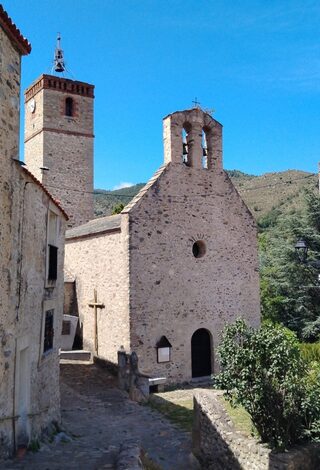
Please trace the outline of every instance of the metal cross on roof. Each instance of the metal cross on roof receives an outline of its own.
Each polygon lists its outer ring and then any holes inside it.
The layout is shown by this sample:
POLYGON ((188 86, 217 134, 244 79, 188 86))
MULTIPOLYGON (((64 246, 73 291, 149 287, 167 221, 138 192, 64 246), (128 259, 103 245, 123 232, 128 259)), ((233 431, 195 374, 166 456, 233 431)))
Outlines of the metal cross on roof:
POLYGON ((197 97, 195 97, 195 99, 191 102, 193 103, 195 108, 200 108, 200 104, 201 104, 197 99, 197 97))

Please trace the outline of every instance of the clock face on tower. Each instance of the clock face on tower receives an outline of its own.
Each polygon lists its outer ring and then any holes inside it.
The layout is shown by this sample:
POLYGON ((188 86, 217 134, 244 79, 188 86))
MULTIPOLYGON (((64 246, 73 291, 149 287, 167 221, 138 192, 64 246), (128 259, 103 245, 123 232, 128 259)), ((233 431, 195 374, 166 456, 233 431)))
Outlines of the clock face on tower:
POLYGON ((34 98, 33 98, 29 101, 28 106, 28 108, 31 113, 35 113, 34 112, 36 108, 36 103, 34 98))

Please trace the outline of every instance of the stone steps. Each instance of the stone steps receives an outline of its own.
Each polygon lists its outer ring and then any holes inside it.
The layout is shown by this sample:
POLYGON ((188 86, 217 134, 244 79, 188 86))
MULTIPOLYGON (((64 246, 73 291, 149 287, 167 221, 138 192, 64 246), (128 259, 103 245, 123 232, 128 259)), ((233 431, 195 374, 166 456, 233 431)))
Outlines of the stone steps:
POLYGON ((65 351, 61 350, 60 353, 60 363, 67 363, 71 361, 74 362, 79 362, 84 363, 82 362, 91 363, 93 362, 92 354, 90 351, 82 350, 77 350, 65 351))

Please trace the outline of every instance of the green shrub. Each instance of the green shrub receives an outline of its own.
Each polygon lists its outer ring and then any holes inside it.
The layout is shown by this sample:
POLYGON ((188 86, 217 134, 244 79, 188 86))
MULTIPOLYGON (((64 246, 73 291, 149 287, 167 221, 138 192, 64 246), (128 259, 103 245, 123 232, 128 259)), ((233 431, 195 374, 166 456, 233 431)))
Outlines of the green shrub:
POLYGON ((299 344, 294 334, 283 327, 270 324, 263 325, 258 331, 247 326, 243 320, 239 320, 225 328, 221 344, 218 351, 220 356, 222 371, 217 378, 217 385, 226 391, 224 396, 234 405, 241 404, 250 415, 253 423, 263 442, 268 443, 272 448, 285 449, 305 440, 316 440, 320 439, 320 374, 308 369, 300 353, 299 344), (317 400, 313 398, 319 396, 317 400))
POLYGON ((120 214, 123 209, 124 209, 125 205, 123 203, 119 203, 113 207, 112 211, 112 215, 120 214))

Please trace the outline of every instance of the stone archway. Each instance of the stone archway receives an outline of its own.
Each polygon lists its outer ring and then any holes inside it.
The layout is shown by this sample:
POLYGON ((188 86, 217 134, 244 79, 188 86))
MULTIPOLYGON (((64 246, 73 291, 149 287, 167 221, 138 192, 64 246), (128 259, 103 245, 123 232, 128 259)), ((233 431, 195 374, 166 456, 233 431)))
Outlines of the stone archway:
POLYGON ((211 358, 211 337, 210 332, 206 329, 202 328, 195 331, 191 339, 191 346, 192 368, 192 378, 202 377, 211 375, 212 371, 211 358))

